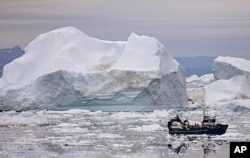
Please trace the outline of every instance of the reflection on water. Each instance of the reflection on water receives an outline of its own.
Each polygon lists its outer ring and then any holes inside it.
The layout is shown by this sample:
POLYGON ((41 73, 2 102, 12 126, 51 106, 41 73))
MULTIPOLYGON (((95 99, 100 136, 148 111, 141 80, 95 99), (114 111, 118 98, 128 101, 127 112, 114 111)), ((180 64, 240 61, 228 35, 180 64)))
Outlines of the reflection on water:
POLYGON ((216 147, 215 149, 216 146, 212 141, 211 137, 208 137, 208 140, 205 142, 204 143, 202 146, 204 154, 204 158, 210 155, 208 154, 211 153, 209 154, 213 153, 216 153, 216 147))
POLYGON ((178 154, 183 153, 185 153, 188 148, 188 144, 183 143, 178 146, 174 148, 173 149, 173 145, 169 144, 168 143, 168 148, 172 150, 178 154))
POLYGON ((212 158, 223 157, 227 157, 229 153, 227 149, 225 148, 229 148, 229 141, 225 140, 219 140, 218 138, 214 139, 213 137, 209 136, 201 135, 203 136, 198 135, 196 136, 184 136, 181 138, 178 136, 172 136, 177 138, 172 138, 172 143, 168 144, 168 149, 169 149, 174 152, 175 152, 178 157, 189 157, 196 158, 194 157, 212 158), (181 143, 178 142, 182 141, 181 142, 181 143))

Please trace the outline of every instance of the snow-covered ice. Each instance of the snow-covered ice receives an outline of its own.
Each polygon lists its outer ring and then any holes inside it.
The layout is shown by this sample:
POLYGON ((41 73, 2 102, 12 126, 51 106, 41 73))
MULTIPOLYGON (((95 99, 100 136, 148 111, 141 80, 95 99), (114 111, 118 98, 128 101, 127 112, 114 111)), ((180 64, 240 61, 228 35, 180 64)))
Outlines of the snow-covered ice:
POLYGON ((65 106, 72 106, 106 104, 128 104, 185 105, 187 104, 185 74, 182 67, 174 60, 163 45, 156 38, 145 36, 140 36, 133 33, 129 36, 127 41, 106 41, 93 38, 88 36, 78 29, 71 27, 66 27, 42 34, 33 40, 25 49, 25 54, 4 67, 3 75, 0 81, 0 110, 9 110, 48 109, 59 109, 65 106))

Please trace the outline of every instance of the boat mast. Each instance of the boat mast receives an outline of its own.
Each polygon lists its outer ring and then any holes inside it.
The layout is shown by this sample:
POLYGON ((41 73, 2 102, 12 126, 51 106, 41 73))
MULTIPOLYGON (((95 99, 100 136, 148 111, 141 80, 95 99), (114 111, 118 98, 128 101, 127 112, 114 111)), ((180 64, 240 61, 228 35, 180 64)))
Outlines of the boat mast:
POLYGON ((205 108, 206 108, 205 104, 202 104, 203 116, 204 118, 206 114, 205 112, 205 108))

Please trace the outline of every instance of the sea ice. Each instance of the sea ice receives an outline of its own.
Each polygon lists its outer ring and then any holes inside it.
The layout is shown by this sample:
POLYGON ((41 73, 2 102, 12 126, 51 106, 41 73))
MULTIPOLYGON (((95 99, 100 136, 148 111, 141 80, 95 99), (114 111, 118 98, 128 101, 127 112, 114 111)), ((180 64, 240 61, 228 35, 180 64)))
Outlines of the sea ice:
POLYGON ((248 119, 250 111, 235 111, 232 109, 211 107, 211 111, 214 111, 217 115, 217 121, 221 123, 225 123, 229 124, 226 134, 219 136, 196 135, 192 136, 168 135, 167 121, 177 114, 182 118, 192 121, 201 121, 202 117, 202 109, 191 111, 159 110, 151 112, 92 112, 85 110, 49 111, 44 110, 40 111, 14 112, 15 111, 1 112, 0 119, 0 157, 60 157, 64 158, 69 157, 84 157, 88 158, 99 157, 130 157, 134 158, 141 157, 176 157, 184 156, 188 158, 208 156, 217 157, 219 156, 224 157, 229 157, 229 141, 250 141, 250 133, 249 129, 250 125, 248 119), (84 126, 85 121, 92 124, 89 126, 84 126), (209 150, 203 151, 204 148, 209 150))

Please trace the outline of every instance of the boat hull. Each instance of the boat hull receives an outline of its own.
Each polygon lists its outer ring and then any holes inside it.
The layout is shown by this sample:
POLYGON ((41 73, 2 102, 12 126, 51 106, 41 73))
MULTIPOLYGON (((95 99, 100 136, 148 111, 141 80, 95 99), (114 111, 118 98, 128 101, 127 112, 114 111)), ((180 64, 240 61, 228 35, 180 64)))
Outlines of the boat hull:
POLYGON ((221 126, 206 127, 192 128, 176 129, 169 128, 169 134, 189 134, 187 135, 194 134, 200 134, 217 135, 221 135, 225 133, 227 129, 228 125, 219 125, 221 126))

